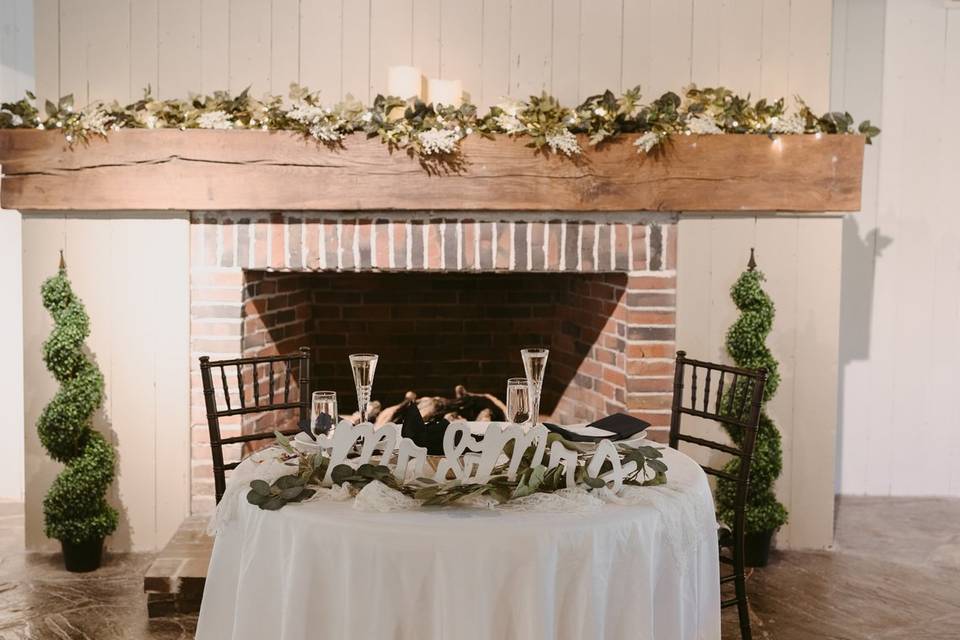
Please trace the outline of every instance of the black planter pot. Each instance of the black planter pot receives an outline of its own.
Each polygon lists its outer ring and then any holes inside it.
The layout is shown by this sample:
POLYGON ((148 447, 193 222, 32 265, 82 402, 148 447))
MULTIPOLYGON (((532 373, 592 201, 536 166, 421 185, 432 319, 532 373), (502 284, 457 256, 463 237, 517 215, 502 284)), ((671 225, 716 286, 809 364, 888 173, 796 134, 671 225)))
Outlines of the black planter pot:
POLYGON ((744 535, 744 557, 745 565, 749 567, 764 567, 768 565, 769 556, 772 540, 775 530, 769 530, 760 532, 748 533, 744 535))
POLYGON ((102 558, 103 542, 103 538, 99 538, 77 544, 61 541, 63 553, 64 562, 66 570, 73 572, 88 572, 93 571, 100 567, 102 558))

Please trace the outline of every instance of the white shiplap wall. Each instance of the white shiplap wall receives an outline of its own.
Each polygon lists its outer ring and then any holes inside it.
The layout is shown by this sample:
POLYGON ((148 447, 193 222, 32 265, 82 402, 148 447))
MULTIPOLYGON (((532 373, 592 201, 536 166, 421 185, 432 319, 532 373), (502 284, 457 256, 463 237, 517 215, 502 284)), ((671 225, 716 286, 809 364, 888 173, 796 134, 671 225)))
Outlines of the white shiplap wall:
POLYGON ((701 84, 723 83, 737 90, 778 96, 799 92, 825 107, 830 40, 830 6, 828 0, 433 0, 91 0, 81 3, 62 0, 36 0, 38 40, 46 43, 37 49, 38 89, 43 97, 73 93, 80 104, 99 98, 133 100, 149 84, 160 97, 184 96, 189 91, 221 89, 284 93, 291 80, 307 85, 334 101, 349 93, 365 101, 386 89, 386 68, 394 64, 416 64, 427 75, 461 79, 476 104, 487 106, 503 95, 524 96, 546 90, 571 103, 606 88, 617 90, 640 83, 649 97, 694 80, 701 84))
MULTIPOLYGON (((0 452, 0 499, 22 500, 24 487, 23 352, 23 328, 20 310, 22 294, 21 247, 21 223, 19 211, 0 211, 0 286, 5 298, 7 311, 0 315, 0 426, 5 445, 0 452)), ((33 90, 33 11, 32 0, 6 0, 0 3, 0 102, 19 100, 28 89, 33 90)))
MULTIPOLYGON (((772 96, 802 94, 816 110, 827 107, 830 75, 831 0, 271 0, 36 0, 37 89, 43 99, 73 92, 80 104, 97 98, 133 100, 148 83, 162 97, 184 96, 189 91, 222 89, 283 93, 291 80, 322 91, 331 103, 348 93, 366 101, 385 88, 387 66, 414 63, 427 75, 461 79, 474 102, 485 108, 503 95, 522 97, 545 90, 570 103, 607 88, 617 90, 640 84, 648 98, 695 81, 701 84, 721 83, 741 92, 772 96)), ((836 418, 836 363, 838 324, 840 218, 725 217, 684 217, 680 223, 679 344, 695 355, 723 359, 722 336, 735 315, 727 290, 746 260, 748 246, 756 246, 780 310, 772 343, 783 364, 784 383, 772 410, 784 434, 785 469, 779 490, 795 518, 779 535, 780 545, 823 548, 832 541, 833 477, 833 434, 836 418)), ((177 510, 152 515, 138 505, 129 529, 135 547, 158 543, 177 510)), ((136 473, 139 458, 150 471, 142 482, 160 495, 162 471, 146 446, 134 445, 124 460, 126 473, 136 473)), ((40 244, 45 220, 40 216, 25 221, 24 237, 40 244)), ((69 215, 58 222, 79 238, 88 232, 69 215)), ((136 436, 132 431, 121 442, 122 448, 136 436)), ((110 313, 106 299, 101 314, 110 313)))
POLYGON ((842 375, 839 488, 842 493, 880 495, 960 495, 960 405, 955 398, 960 384, 960 172, 960 129, 953 125, 960 102, 960 6, 949 10, 942 0, 900 0, 884 4, 867 0, 837 0, 833 92, 834 106, 861 113, 879 123, 884 132, 866 155, 862 213, 845 221, 843 250, 842 375))

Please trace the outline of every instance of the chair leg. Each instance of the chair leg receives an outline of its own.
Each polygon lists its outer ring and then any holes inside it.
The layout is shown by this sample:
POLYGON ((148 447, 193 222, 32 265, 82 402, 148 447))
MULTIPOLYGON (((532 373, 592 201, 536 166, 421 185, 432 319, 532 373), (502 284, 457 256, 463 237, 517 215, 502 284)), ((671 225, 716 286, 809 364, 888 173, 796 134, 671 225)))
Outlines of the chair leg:
POLYGON ((752 636, 750 623, 748 602, 744 575, 741 569, 737 577, 734 582, 736 592, 740 631, 742 640, 751 640, 752 636))

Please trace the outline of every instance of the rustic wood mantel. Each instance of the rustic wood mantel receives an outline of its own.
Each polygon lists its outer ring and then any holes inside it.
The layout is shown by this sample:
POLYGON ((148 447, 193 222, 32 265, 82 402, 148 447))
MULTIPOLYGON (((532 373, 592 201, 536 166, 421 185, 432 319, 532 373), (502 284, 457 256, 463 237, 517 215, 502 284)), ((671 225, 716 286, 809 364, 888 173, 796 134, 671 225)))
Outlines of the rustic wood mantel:
POLYGON ((4 208, 26 210, 473 210, 740 212, 759 211, 818 212, 859 210, 864 137, 856 135, 786 135, 774 139, 761 135, 682 136, 673 138, 661 152, 651 156, 637 154, 631 135, 597 148, 589 148, 577 159, 535 153, 522 139, 470 137, 464 141, 458 163, 432 163, 426 166, 403 151, 390 153, 380 141, 353 134, 340 148, 327 148, 289 131, 121 130, 70 149, 60 131, 0 130, 0 203, 4 208))

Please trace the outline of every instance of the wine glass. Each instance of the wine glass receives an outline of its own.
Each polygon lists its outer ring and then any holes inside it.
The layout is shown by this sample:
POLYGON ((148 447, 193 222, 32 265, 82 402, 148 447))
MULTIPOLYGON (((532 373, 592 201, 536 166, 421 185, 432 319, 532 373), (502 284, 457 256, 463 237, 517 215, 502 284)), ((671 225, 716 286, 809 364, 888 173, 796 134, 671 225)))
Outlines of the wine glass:
POLYGON ((549 350, 545 348, 525 348, 521 352, 525 370, 530 400, 530 416, 531 426, 535 426, 539 418, 539 411, 542 387, 544 379, 546 365, 549 354, 549 350))
POLYGON ((338 417, 338 410, 337 395, 335 391, 317 391, 312 393, 311 416, 311 425, 312 431, 315 435, 328 434, 336 424, 338 417))
POLYGON ((506 393, 506 417, 507 421, 518 424, 522 424, 528 421, 530 416, 529 393, 528 383, 526 378, 517 377, 508 379, 506 393))
POLYGON ((360 354, 351 354, 349 357, 357 395, 361 424, 367 421, 367 413, 371 395, 372 385, 379 356, 375 354, 362 353, 360 354))

